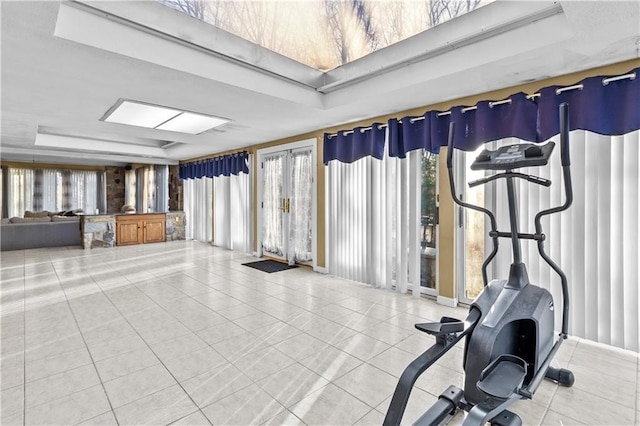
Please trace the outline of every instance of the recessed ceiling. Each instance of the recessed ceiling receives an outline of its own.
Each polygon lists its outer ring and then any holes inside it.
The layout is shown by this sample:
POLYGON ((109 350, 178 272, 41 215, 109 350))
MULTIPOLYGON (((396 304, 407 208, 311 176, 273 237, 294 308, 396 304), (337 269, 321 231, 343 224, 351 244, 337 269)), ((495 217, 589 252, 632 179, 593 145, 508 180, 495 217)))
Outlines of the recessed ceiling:
POLYGON ((251 2, 222 0, 200 1, 178 0, 155 0, 162 4, 277 53, 319 70, 326 71, 339 67, 472 11, 495 0, 435 1, 362 0, 356 1, 332 0, 313 0, 281 2, 274 1, 251 2))
POLYGON ((498 1, 326 73, 301 64, 155 2, 1 2, 2 94, 1 139, 3 160, 26 161, 105 163, 174 161, 241 148, 370 117, 378 116, 638 57, 640 42, 640 3, 596 1, 520 2, 498 1), (107 108, 121 98, 232 119, 231 124, 195 135, 100 121, 107 108), (68 139, 44 142, 40 133, 68 139))

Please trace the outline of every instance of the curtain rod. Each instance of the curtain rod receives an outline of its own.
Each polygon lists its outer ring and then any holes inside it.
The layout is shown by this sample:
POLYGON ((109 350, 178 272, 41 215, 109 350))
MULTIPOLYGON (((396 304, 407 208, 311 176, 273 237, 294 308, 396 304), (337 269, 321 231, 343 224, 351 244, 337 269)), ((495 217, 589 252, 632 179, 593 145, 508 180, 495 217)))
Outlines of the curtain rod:
MULTIPOLYGON (((605 78, 602 81, 603 86, 607 86, 609 83, 626 79, 634 80, 636 77, 636 72, 634 72, 623 75, 605 78)), ((556 95, 559 95, 564 92, 574 90, 581 90, 584 88, 583 84, 579 84, 575 85, 569 86, 556 89, 556 95)), ((492 108, 498 105, 511 103, 511 99, 505 99, 505 100, 489 102, 489 107, 492 108)), ((410 123, 415 123, 413 122, 424 120, 425 116, 419 116, 409 118, 410 123)), ((478 109, 476 105, 468 107, 462 108, 462 113, 478 109)), ((528 100, 533 99, 540 96, 540 92, 525 96, 528 100)), ((438 117, 450 115, 452 111, 448 110, 437 114, 438 117)), ((360 128, 360 132, 362 133, 373 128, 372 126, 360 128)), ((377 126, 379 130, 383 128, 388 127, 387 124, 381 124, 377 126)), ((343 135, 348 135, 354 133, 354 129, 343 133, 343 135)), ((337 133, 332 133, 327 136, 329 139, 337 136, 337 133)), ((400 118, 399 122, 403 122, 400 118)))
POLYGON ((217 154, 212 156, 208 156, 194 159, 186 160, 184 162, 180 162, 179 165, 182 165, 192 163, 197 163, 209 160, 220 158, 227 156, 232 156, 240 154, 252 154, 246 149, 242 149, 244 150, 236 151, 230 151, 230 153, 226 154, 217 154))

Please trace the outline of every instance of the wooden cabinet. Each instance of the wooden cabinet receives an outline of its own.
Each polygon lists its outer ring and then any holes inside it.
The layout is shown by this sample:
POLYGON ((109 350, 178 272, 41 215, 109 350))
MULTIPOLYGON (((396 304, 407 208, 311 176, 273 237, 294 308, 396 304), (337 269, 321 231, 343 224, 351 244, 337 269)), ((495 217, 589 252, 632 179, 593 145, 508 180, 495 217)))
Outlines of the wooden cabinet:
POLYGON ((123 221, 117 220, 116 225, 116 245, 120 246, 121 245, 140 244, 142 241, 140 237, 141 232, 140 231, 141 226, 140 221, 127 220, 123 221))
POLYGON ((132 214, 128 215, 120 215, 116 216, 116 246, 158 242, 164 242, 166 238, 165 234, 166 224, 165 214, 132 214))
POLYGON ((143 243, 160 242, 164 242, 165 240, 166 223, 165 222, 165 215, 161 215, 161 217, 155 217, 159 215, 154 215, 154 217, 150 218, 145 219, 144 223, 143 234, 143 243))

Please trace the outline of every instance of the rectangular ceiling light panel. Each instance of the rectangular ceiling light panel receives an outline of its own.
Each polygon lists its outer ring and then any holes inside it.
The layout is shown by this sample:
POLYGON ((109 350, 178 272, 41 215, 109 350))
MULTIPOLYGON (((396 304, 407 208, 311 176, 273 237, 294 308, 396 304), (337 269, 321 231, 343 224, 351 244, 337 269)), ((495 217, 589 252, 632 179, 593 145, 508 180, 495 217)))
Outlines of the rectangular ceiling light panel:
POLYGON ((209 116, 187 112, 184 112, 177 116, 157 127, 158 129, 193 134, 198 134, 215 127, 217 127, 228 122, 229 120, 217 117, 209 116))
POLYGON ((155 105, 126 100, 119 100, 115 107, 110 110, 102 120, 108 122, 123 124, 170 131, 192 134, 198 134, 210 129, 229 122, 229 120, 213 116, 209 116, 155 105))
POLYGON ((145 104, 123 100, 103 121, 150 128, 154 128, 180 114, 181 111, 158 106, 145 104))

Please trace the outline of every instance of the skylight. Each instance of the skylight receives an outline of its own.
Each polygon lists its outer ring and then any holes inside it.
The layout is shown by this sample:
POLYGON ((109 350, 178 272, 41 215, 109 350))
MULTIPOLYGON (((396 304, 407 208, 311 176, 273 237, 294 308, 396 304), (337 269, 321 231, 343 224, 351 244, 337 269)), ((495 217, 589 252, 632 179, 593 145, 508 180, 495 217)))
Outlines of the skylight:
POLYGON ((184 133, 193 134, 198 134, 210 129, 227 123, 229 120, 223 118, 190 112, 183 111, 176 109, 129 100, 120 99, 101 119, 102 121, 129 125, 184 133))
POLYGON ((322 71, 327 71, 350 62, 405 39, 492 2, 493 0, 315 0, 296 1, 267 0, 155 0, 162 4, 180 11, 261 46, 322 71))

